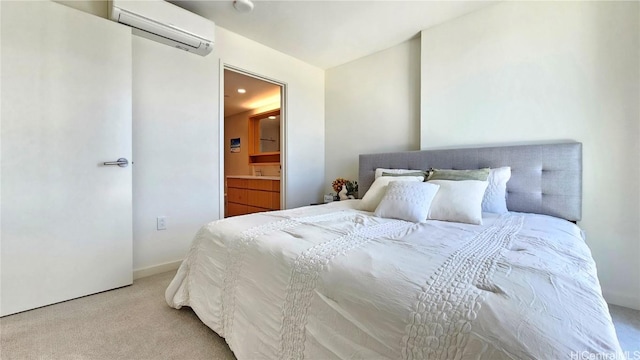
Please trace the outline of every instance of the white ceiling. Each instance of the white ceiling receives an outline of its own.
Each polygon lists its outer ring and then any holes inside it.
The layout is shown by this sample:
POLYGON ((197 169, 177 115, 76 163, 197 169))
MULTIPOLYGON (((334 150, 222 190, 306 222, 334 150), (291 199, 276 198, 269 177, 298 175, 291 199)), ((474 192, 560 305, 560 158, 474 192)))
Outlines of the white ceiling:
POLYGON ((232 71, 224 69, 224 118, 242 112, 258 108, 280 102, 280 86, 248 76, 232 71), (242 88, 246 90, 245 94, 238 93, 237 88, 242 88))
POLYGON ((170 2, 214 21, 217 25, 308 63, 324 69, 331 68, 396 45, 414 37, 422 30, 491 5, 497 1, 312 1, 308 0, 286 1, 268 1, 254 0, 254 10, 249 13, 238 13, 233 6, 233 1, 177 0, 170 2))

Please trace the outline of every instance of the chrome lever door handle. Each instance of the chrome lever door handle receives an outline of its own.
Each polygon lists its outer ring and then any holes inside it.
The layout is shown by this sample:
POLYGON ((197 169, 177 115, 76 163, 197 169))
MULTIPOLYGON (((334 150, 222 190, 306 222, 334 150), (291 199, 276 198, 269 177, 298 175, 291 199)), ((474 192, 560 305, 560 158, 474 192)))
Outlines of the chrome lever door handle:
POLYGON ((116 165, 120 167, 127 167, 129 163, 127 159, 125 158, 120 158, 116 161, 112 162, 104 162, 103 165, 116 165))

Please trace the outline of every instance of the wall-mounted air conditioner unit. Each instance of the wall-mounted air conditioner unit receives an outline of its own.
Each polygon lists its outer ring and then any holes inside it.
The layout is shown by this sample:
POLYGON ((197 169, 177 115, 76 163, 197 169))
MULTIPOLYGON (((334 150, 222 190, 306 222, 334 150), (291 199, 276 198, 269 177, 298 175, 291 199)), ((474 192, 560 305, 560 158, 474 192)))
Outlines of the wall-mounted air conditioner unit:
POLYGON ((215 24, 211 21, 174 5, 161 0, 130 1, 124 0, 112 0, 109 9, 109 19, 133 28, 133 34, 147 38, 173 47, 200 55, 205 56, 211 52, 213 47, 215 31, 215 24))

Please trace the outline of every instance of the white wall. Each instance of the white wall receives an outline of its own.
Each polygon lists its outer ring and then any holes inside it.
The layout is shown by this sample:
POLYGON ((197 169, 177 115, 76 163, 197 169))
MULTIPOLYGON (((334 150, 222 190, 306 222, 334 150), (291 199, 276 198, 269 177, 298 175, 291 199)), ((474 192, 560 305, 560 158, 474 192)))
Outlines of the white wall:
POLYGON ((220 60, 240 68, 287 83, 288 91, 287 125, 288 153, 286 190, 288 195, 287 208, 314 202, 321 192, 324 157, 313 150, 322 147, 324 122, 323 71, 221 28, 217 28, 214 52, 205 58, 134 36, 133 69, 134 149, 134 269, 142 269, 182 259, 197 229, 203 224, 223 216, 219 211, 221 182, 219 155, 221 150, 220 121, 220 60), (167 216, 167 231, 156 231, 156 216, 167 216), (312 178, 311 173, 320 175, 312 178))
POLYGON ((324 148, 325 136, 325 102, 324 85, 325 71, 221 28, 217 28, 215 50, 223 63, 285 83, 287 92, 284 109, 281 115, 285 127, 286 143, 282 143, 284 168, 283 179, 286 189, 286 208, 292 208, 316 202, 321 197, 324 187, 324 153, 318 150, 324 148))
POLYGON ((425 149, 481 144, 524 143, 568 139, 583 142, 584 187, 583 220, 579 225, 586 230, 587 240, 597 264, 605 298, 610 302, 640 309, 640 188, 639 69, 639 2, 504 2, 426 30, 422 32, 421 101, 421 147, 425 149))
POLYGON ((107 0, 53 0, 53 1, 82 11, 100 17, 107 18, 108 14, 109 4, 107 0))
POLYGON ((332 192, 331 183, 337 176, 357 181, 359 154, 394 151, 417 150, 419 146, 420 39, 416 38, 388 49, 337 67, 326 70, 325 84, 326 112, 325 129, 325 168, 324 189, 326 193, 332 192))
MULTIPOLYGON (((201 57, 135 36, 133 42, 133 155, 134 249, 133 268, 143 274, 160 265, 166 264, 168 270, 184 257, 195 233, 202 224, 220 218, 220 196, 223 165, 219 163, 219 153, 222 149, 220 129, 220 61, 286 83, 288 94, 286 114, 287 129, 286 157, 287 171, 285 180, 287 196, 286 208, 290 208, 315 202, 323 192, 324 153, 316 150, 324 147, 324 71, 296 59, 221 28, 217 27, 214 51, 206 57, 201 57), (167 216, 167 230, 156 231, 156 216, 167 216)), ((78 1, 59 1, 64 4, 98 16, 106 16, 104 2, 78 1)))
POLYGON ((197 56, 133 35, 133 143, 134 269, 144 268, 181 259, 187 250, 193 235, 201 225, 218 217, 218 181, 217 177, 218 151, 217 97, 219 88, 216 80, 218 76, 218 65, 215 58, 197 56), (157 216, 167 216, 167 230, 161 231, 156 230, 156 220, 157 216))

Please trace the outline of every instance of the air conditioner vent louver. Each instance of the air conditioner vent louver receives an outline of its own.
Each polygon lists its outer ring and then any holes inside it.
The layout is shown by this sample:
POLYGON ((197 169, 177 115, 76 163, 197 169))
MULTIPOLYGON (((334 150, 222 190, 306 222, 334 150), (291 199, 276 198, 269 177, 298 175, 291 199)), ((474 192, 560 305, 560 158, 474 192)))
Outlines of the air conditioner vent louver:
POLYGON ((110 19, 119 23, 132 27, 134 34, 183 50, 205 56, 212 51, 215 28, 214 23, 169 3, 157 0, 149 1, 125 1, 113 0, 110 9, 110 19))

